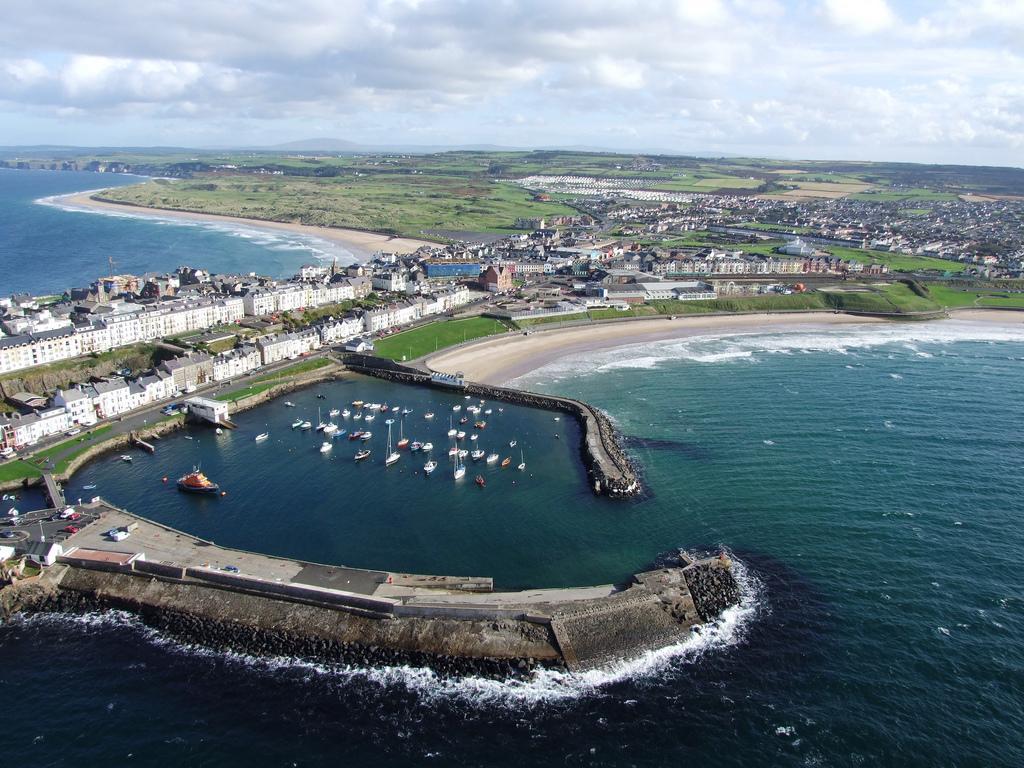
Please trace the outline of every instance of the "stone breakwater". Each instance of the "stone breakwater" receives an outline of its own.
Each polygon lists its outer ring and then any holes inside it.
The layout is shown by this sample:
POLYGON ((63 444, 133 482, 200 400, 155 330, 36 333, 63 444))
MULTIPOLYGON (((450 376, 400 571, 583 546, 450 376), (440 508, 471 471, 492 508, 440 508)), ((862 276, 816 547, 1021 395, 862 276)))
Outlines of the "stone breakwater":
POLYGON ((643 491, 636 468, 622 447, 618 434, 607 415, 587 403, 573 399, 469 382, 459 390, 434 383, 429 375, 385 359, 362 355, 346 355, 343 362, 348 370, 399 383, 429 386, 448 391, 458 391, 485 399, 499 400, 514 404, 565 412, 575 417, 581 426, 581 454, 591 483, 595 493, 616 497, 636 496, 643 491))

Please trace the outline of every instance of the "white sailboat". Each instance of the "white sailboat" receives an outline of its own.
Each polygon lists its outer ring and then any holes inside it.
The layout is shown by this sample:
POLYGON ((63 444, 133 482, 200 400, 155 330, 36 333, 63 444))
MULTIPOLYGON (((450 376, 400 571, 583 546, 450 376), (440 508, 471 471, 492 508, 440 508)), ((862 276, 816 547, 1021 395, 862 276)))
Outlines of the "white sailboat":
POLYGON ((450 428, 447 433, 447 437, 456 437, 457 431, 453 425, 452 417, 450 415, 450 428))
POLYGON ((462 464, 460 456, 456 453, 454 460, 454 465, 453 478, 457 480, 461 479, 465 476, 466 470, 465 466, 462 464))
POLYGON ((485 451, 479 448, 471 452, 470 457, 475 461, 479 461, 485 457, 485 451))
POLYGON ((341 412, 338 408, 334 408, 329 411, 329 417, 333 418, 338 416, 342 413, 341 412))
POLYGON ((393 449, 392 442, 392 428, 390 423, 388 426, 387 451, 385 461, 385 466, 390 466, 397 462, 401 458, 401 454, 397 451, 393 449))
POLYGON ((318 408, 318 422, 316 427, 316 431, 323 431, 327 424, 326 422, 322 421, 321 412, 320 406, 318 408))
POLYGON ((486 463, 491 464, 497 462, 500 457, 498 453, 494 452, 488 454, 486 458, 486 463))
POLYGON ((525 460, 523 455, 523 451, 521 449, 521 461, 516 468, 520 471, 524 471, 526 467, 525 460))
POLYGON ((425 442, 420 449, 424 452, 428 452, 432 451, 434 446, 431 442, 425 442))
POLYGON ((255 437, 255 441, 258 442, 263 441, 269 438, 269 432, 264 432, 259 434, 255 437))

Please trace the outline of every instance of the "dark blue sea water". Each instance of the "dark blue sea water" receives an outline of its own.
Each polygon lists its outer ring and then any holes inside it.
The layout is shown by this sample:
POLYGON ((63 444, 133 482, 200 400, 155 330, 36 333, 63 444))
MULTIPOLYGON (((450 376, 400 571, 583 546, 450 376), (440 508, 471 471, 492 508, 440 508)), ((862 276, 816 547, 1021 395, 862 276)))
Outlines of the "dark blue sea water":
POLYGON ((1018 328, 954 322, 723 335, 641 345, 561 361, 524 378, 524 386, 583 397, 608 410, 628 438, 651 494, 641 501, 616 503, 591 496, 575 459, 575 427, 546 412, 511 408, 488 418, 485 448, 520 441, 529 470, 487 470, 488 488, 417 474, 411 460, 387 470, 378 462, 386 430, 380 416, 372 426, 377 463, 354 466, 351 443, 339 440, 328 458, 318 454, 319 437, 291 432, 292 419, 359 398, 413 407, 408 434, 442 445, 454 397, 357 378, 290 396, 298 408, 276 403, 239 415, 240 429, 219 438, 204 430, 173 435, 128 467, 112 457, 87 466, 68 490, 73 498, 87 482, 116 503, 225 544, 326 561, 420 571, 492 575, 503 588, 604 582, 621 578, 672 547, 729 548, 743 565, 746 601, 699 639, 609 669, 577 676, 546 673, 527 683, 440 679, 426 670, 337 668, 284 659, 259 660, 179 646, 125 616, 37 617, 0 627, 0 679, 12 703, 5 715, 5 754, 49 765, 87 765, 116 761, 142 765, 638 765, 786 765, 1015 766, 1024 763, 1024 602, 1022 499, 1024 495, 1024 343, 1018 328), (198 463, 230 492, 223 500, 183 497, 160 482, 198 463), (421 418, 427 406, 438 414, 432 427, 421 418), (271 440, 257 445, 251 437, 269 428, 271 440))
POLYGON ((117 272, 140 274, 147 271, 170 271, 181 265, 201 266, 219 273, 257 273, 280 277, 293 274, 301 264, 338 257, 340 264, 352 260, 350 251, 322 240, 229 223, 195 223, 145 214, 133 215, 72 211, 60 196, 79 191, 105 188, 142 182, 140 177, 78 172, 0 170, 0 297, 24 290, 38 294, 59 293, 71 287, 87 285, 98 277, 109 274, 108 258, 113 258, 117 272))

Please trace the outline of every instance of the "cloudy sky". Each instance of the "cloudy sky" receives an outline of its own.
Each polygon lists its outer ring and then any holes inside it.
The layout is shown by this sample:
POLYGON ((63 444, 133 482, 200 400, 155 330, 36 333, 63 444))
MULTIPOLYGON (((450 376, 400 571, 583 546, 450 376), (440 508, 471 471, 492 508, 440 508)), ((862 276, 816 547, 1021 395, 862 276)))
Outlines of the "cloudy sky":
POLYGON ((0 145, 30 144, 223 146, 260 145, 324 136, 371 144, 496 144, 516 146, 596 146, 635 150, 663 149, 810 158, 878 159, 1024 165, 1024 0, 675 0, 101 0, 0 0, 0 145))

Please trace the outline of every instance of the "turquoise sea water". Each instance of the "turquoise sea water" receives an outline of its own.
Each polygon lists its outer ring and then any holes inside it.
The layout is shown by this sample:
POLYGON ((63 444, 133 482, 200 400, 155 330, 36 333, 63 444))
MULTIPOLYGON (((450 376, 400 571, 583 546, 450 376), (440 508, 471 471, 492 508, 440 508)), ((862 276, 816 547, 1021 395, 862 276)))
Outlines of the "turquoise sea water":
POLYGON ((240 430, 220 437, 202 430, 161 440, 157 454, 124 466, 113 457, 88 465, 68 488, 74 498, 88 482, 113 501, 224 544, 319 560, 410 570, 494 576, 504 588, 618 580, 673 547, 730 548, 743 567, 745 603, 699 638, 613 669, 576 676, 545 674, 527 683, 442 679, 420 669, 352 669, 224 655, 174 644, 126 616, 38 617, 0 627, 0 678, 20 699, 4 722, 8 753, 59 766, 124 761, 142 765, 671 765, 701 761, 717 765, 1017 766, 1024 762, 1019 734, 1024 726, 1024 529, 1020 520, 1024 480, 1024 340, 1019 329, 951 321, 929 324, 803 329, 781 333, 719 335, 627 347, 557 362, 522 379, 523 386, 582 397, 607 410, 628 438, 650 493, 640 501, 618 503, 592 497, 575 458, 575 427, 547 412, 512 408, 488 418, 485 448, 520 440, 529 471, 489 470, 485 490, 439 473, 424 479, 407 456, 391 470, 380 465, 386 428, 380 415, 373 424, 375 462, 357 468, 343 439, 326 459, 318 453, 319 437, 291 432, 290 421, 359 398, 407 405, 409 435, 441 445, 455 396, 357 378, 292 395, 294 410, 277 403, 239 415, 240 430), (230 492, 223 500, 179 495, 160 481, 198 463, 230 492), (251 437, 269 428, 272 440, 257 445, 251 437), (432 428, 421 417, 427 406, 437 414, 432 428))
POLYGON ((219 273, 247 273, 252 271, 277 277, 292 275, 301 264, 337 257, 341 264, 352 260, 350 251, 322 240, 228 223, 195 223, 149 216, 72 211, 60 196, 80 191, 126 185, 143 181, 140 177, 79 172, 21 171, 0 169, 0 295, 26 291, 38 294, 59 293, 71 287, 87 285, 101 275, 109 274, 108 258, 113 258, 118 272, 139 274, 149 271, 170 271, 181 265, 202 266, 219 273))

